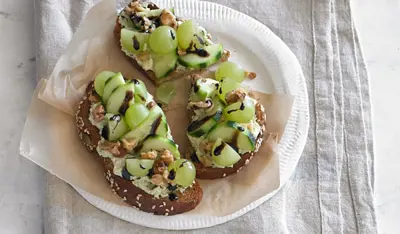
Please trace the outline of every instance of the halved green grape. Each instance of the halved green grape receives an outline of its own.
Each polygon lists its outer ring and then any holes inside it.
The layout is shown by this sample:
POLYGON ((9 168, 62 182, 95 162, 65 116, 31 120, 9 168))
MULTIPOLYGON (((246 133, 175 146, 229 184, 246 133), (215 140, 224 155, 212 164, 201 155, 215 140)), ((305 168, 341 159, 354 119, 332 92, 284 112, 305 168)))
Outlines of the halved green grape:
POLYGON ((245 72, 243 68, 232 62, 228 61, 221 63, 218 67, 215 73, 215 79, 219 81, 226 77, 229 78, 230 78, 238 82, 242 82, 245 78, 245 72))
POLYGON ((175 87, 173 83, 171 82, 167 82, 157 87, 156 92, 156 96, 157 100, 158 100, 165 104, 169 104, 171 100, 175 97, 176 93, 175 87))
POLYGON ((129 173, 134 176, 141 177, 146 176, 149 172, 149 170, 153 167, 154 161, 155 160, 147 159, 141 159, 133 158, 129 158, 127 159, 126 160, 126 168, 129 173))
POLYGON ((143 33, 135 31, 129 30, 124 28, 122 29, 121 30, 121 38, 120 40, 122 49, 132 54, 138 54, 142 52, 145 45, 148 41, 150 34, 146 33, 143 33))
POLYGON ((103 102, 106 103, 114 90, 120 86, 124 85, 125 83, 125 81, 122 75, 123 74, 119 72, 105 82, 105 84, 102 97, 103 102))
POLYGON ((134 83, 135 87, 135 103, 140 103, 144 104, 147 103, 148 94, 147 89, 145 85, 142 80, 137 79, 133 79, 132 82, 134 83))
POLYGON ((197 24, 192 20, 188 20, 179 25, 179 26, 177 30, 177 35, 179 46, 180 48, 185 50, 189 48, 194 38, 197 31, 197 24))
POLYGON ((176 37, 176 33, 174 29, 168 26, 160 26, 151 33, 149 40, 149 44, 152 50, 157 53, 164 54, 168 53, 175 50, 177 48, 178 42, 177 38, 176 37))
POLYGON ((232 79, 228 78, 225 78, 221 80, 220 83, 218 90, 218 94, 221 100, 226 103, 226 94, 240 87, 240 83, 232 79))
POLYGON ((219 82, 213 79, 207 78, 203 78, 201 79, 197 79, 193 85, 192 91, 190 95, 190 100, 193 101, 204 101, 213 94, 214 94, 214 90, 215 92, 219 86, 219 82))
POLYGON ((212 149, 212 157, 215 163, 221 166, 231 166, 238 162, 241 158, 239 154, 228 144, 225 142, 220 138, 218 138, 215 143, 212 149))
POLYGON ((103 95, 104 88, 105 84, 107 81, 108 80, 115 75, 115 73, 110 71, 101 71, 96 77, 94 81, 94 87, 97 94, 101 96, 103 95))
POLYGON ((247 123, 251 121, 254 118, 255 114, 255 104, 253 100, 247 97, 243 100, 244 101, 234 103, 226 107, 223 111, 223 115, 225 120, 229 120, 240 123, 247 123))
POLYGON ((136 128, 139 124, 143 122, 144 119, 148 116, 150 112, 146 106, 142 104, 138 103, 135 103, 130 106, 125 113, 125 118, 127 123, 130 128, 131 129, 132 129, 136 128))
POLYGON ((193 182, 195 178, 196 174, 196 170, 192 162, 189 161, 185 159, 179 159, 171 163, 168 167, 169 174, 168 178, 177 184, 186 187, 190 186, 193 182))

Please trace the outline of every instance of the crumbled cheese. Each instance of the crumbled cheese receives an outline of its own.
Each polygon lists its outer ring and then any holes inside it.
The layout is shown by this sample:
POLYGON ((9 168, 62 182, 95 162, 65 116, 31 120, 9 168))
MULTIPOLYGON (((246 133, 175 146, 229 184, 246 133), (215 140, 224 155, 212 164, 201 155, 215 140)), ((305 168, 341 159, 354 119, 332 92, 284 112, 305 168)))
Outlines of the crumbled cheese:
POLYGON ((106 122, 106 121, 105 117, 101 122, 96 122, 93 118, 93 112, 96 107, 102 103, 100 102, 96 103, 95 103, 91 105, 89 112, 89 120, 91 124, 95 126, 99 129, 101 129, 105 126, 106 122))
MULTIPOLYGON (((167 187, 163 186, 157 186, 151 183, 151 179, 149 177, 145 176, 143 177, 134 177, 132 181, 133 184, 147 193, 152 195, 157 198, 163 197, 161 198, 168 197, 168 196, 170 192, 167 187)), ((186 188, 178 185, 176 191, 178 191, 182 193, 186 190, 186 188)))

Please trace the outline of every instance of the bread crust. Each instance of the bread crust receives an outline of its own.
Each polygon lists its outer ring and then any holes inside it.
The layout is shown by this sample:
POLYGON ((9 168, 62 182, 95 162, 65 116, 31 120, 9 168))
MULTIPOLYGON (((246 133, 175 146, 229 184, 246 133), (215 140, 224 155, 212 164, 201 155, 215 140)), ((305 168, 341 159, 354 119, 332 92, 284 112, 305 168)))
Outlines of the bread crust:
POLYGON ((192 187, 186 189, 184 194, 177 192, 178 200, 171 201, 168 197, 158 199, 132 184, 130 181, 114 174, 113 173, 113 163, 111 159, 102 157, 97 153, 96 148, 101 138, 100 133, 98 128, 91 124, 89 117, 91 105, 96 102, 93 99, 101 100, 94 90, 94 84, 92 81, 88 86, 85 94, 79 103, 76 114, 76 124, 79 137, 81 141, 92 154, 95 158, 94 161, 97 161, 102 164, 105 173, 105 177, 109 183, 112 190, 115 193, 126 203, 143 211, 159 215, 173 215, 186 212, 195 208, 200 202, 204 193, 196 180, 192 187))
MULTIPOLYGON (((265 123, 261 125, 260 132, 256 139, 255 144, 255 150, 241 155, 241 159, 231 167, 220 168, 208 167, 204 166, 196 157, 192 157, 195 151, 191 145, 189 146, 186 154, 186 158, 192 161, 195 166, 196 170, 196 179, 206 179, 210 180, 215 179, 220 179, 238 172, 246 165, 247 165, 254 156, 256 156, 261 146, 264 139, 265 127, 265 123)), ((263 107, 261 109, 262 115, 262 119, 265 119, 265 111, 263 107)), ((191 119, 194 114, 193 111, 189 110, 189 119, 191 119)))
MULTIPOLYGON (((154 72, 151 70, 146 71, 138 64, 136 60, 128 56, 124 53, 124 56, 131 62, 133 66, 154 83, 158 85, 167 81, 168 81, 180 78, 194 74, 201 74, 207 70, 205 69, 182 70, 175 70, 171 72, 168 76, 160 80, 158 80, 154 72)), ((115 26, 113 31, 115 40, 120 49, 121 47, 120 39, 122 26, 119 22, 118 17, 117 17, 115 26)), ((225 51, 221 57, 220 62, 227 61, 231 53, 227 50, 223 50, 225 51)), ((121 49, 121 53, 123 53, 122 51, 121 49)))

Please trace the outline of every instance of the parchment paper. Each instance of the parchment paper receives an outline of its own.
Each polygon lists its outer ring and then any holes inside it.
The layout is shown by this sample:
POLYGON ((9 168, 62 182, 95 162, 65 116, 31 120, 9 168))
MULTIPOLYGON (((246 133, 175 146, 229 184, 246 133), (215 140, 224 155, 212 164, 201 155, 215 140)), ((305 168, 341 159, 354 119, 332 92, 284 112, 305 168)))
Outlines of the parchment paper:
MULTIPOLYGON (((142 79, 146 84, 150 93, 154 94, 155 87, 132 66, 118 47, 113 37, 112 31, 116 15, 114 1, 106 0, 92 8, 64 53, 60 58, 49 80, 40 82, 34 95, 21 141, 21 154, 67 182, 92 194, 119 205, 124 205, 117 196, 113 195, 103 175, 102 169, 79 141, 76 132, 74 114, 77 103, 82 96, 88 82, 94 78, 97 73, 103 70, 120 71, 125 77, 142 79)), ((273 191, 279 187, 279 156, 275 150, 279 137, 274 137, 282 134, 292 106, 292 97, 279 94, 263 94, 258 92, 257 94, 266 110, 267 118, 267 132, 272 133, 265 141, 259 152, 247 166, 239 173, 221 180, 205 181, 200 181, 204 192, 203 200, 197 208, 187 214, 220 216, 230 214, 240 209, 257 199, 273 191)), ((188 121, 186 109, 187 93, 187 80, 175 81, 178 93, 166 112, 167 118, 176 142, 180 145, 180 150, 183 154, 188 143, 185 132, 188 121)))

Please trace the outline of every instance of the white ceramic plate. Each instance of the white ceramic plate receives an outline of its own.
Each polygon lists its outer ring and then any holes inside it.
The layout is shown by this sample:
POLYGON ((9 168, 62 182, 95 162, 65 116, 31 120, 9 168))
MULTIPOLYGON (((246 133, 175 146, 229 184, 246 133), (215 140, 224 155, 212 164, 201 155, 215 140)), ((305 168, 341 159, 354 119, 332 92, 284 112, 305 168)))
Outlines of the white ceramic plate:
MULTIPOLYGON (((251 87, 263 92, 273 92, 290 94, 295 97, 291 114, 278 148, 279 155, 280 183, 280 188, 286 183, 294 171, 305 145, 309 124, 308 100, 305 81, 299 62, 290 50, 268 27, 248 16, 227 7, 214 3, 191 0, 161 0, 156 3, 163 7, 174 6, 176 14, 184 18, 193 18, 208 30, 218 42, 223 43, 224 47, 232 51, 232 60, 238 62, 249 70, 257 72, 257 79, 251 82, 251 87)), ((77 188, 75 189, 89 202, 100 209, 121 219, 144 226, 166 229, 192 229, 208 227, 223 223, 236 218, 252 210, 273 196, 278 190, 264 196, 236 212, 226 216, 207 216, 183 215, 170 217, 156 216, 127 207, 116 206, 77 188)))

